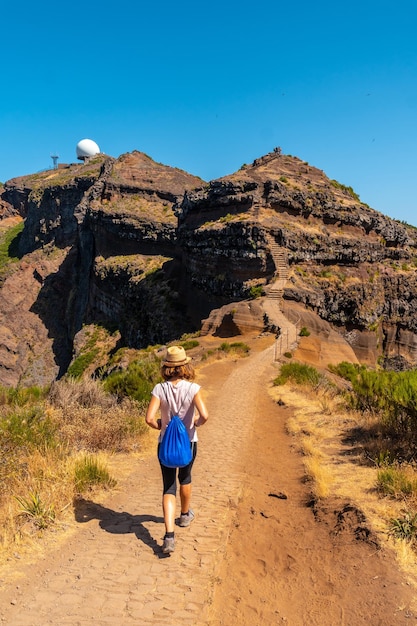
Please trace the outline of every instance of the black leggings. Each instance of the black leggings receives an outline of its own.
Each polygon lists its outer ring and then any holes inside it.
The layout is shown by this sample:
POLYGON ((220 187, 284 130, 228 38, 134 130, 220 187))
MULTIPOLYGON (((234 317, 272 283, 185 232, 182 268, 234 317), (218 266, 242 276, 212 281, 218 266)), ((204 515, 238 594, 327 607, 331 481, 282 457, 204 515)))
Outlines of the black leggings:
MULTIPOLYGON (((170 468, 165 466, 160 463, 162 473, 163 485, 163 494, 176 495, 177 487, 177 469, 178 471, 178 480, 181 485, 186 485, 191 483, 191 471, 197 452, 197 442, 191 442, 192 452, 192 460, 187 466, 180 468, 170 468)), ((159 452, 159 444, 158 445, 158 454, 159 452)))

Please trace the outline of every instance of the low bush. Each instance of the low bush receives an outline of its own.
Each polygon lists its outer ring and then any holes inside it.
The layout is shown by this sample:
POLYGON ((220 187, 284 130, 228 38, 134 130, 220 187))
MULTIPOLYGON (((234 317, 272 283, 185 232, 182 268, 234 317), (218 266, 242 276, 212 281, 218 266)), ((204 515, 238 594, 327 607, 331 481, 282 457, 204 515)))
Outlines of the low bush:
POLYGON ((39 493, 35 492, 29 494, 28 498, 16 496, 16 499, 20 506, 21 510, 20 516, 26 520, 27 519, 34 523, 35 527, 41 530, 46 528, 55 521, 55 511, 53 506, 45 504, 39 493))
POLYGON ((219 347, 219 351, 222 351, 226 353, 234 352, 237 353, 242 353, 246 356, 250 351, 250 349, 248 345, 243 342, 234 342, 230 343, 226 342, 223 342, 219 347))
POLYGON ((403 516, 398 518, 394 518, 390 520, 389 534, 397 539, 399 539, 410 542, 415 542, 417 537, 417 513, 413 512, 406 511, 403 516))
POLYGON ((260 284, 259 286, 252 286, 249 291, 249 297, 252 299, 256 299, 262 297, 263 293, 263 288, 260 284))
POLYGON ((52 385, 49 397, 52 406, 57 410, 58 432, 61 441, 75 450, 86 450, 93 451, 104 450, 119 451, 128 449, 134 440, 146 432, 146 427, 143 408, 136 402, 128 398, 118 400, 116 396, 106 393, 100 381, 86 379, 79 382, 68 380, 61 380, 52 385))
POLYGON ((274 379, 273 384, 276 386, 285 384, 289 380, 302 385, 307 385, 312 387, 316 387, 325 381, 324 376, 319 373, 314 367, 308 365, 296 363, 284 363, 281 367, 279 376, 274 379))
POLYGON ((97 457, 90 454, 86 454, 77 459, 74 464, 74 483, 76 492, 79 494, 91 489, 96 486, 100 486, 106 488, 110 488, 116 485, 116 481, 111 477, 104 463, 97 458, 97 457))
POLYGON ((94 362, 97 357, 99 353, 98 347, 89 351, 84 353, 79 356, 72 362, 67 371, 67 376, 70 378, 80 379, 85 372, 88 368, 94 362))
POLYGON ((6 448, 25 448, 25 450, 36 449, 43 449, 55 446, 57 442, 57 434, 58 426, 46 413, 42 406, 36 405, 22 408, 17 407, 12 410, 5 416, 0 419, 0 435, 1 439, 0 448, 4 450, 6 448))
POLYGON ((400 372, 368 370, 365 366, 343 362, 337 366, 328 366, 330 370, 351 382, 352 386, 352 391, 348 397, 350 405, 357 410, 379 416, 381 423, 387 432, 394 436, 407 440, 412 447, 417 445, 417 370, 412 370, 400 372))
POLYGON ((120 399, 104 391, 101 381, 84 379, 78 382, 73 379, 63 379, 52 384, 50 389, 0 389, 0 543, 6 551, 18 537, 45 529, 69 507, 75 495, 96 487, 112 487, 115 483, 106 469, 104 457, 95 457, 98 451, 103 454, 114 451, 136 449, 143 434, 148 431, 145 423, 143 408, 136 402, 128 398, 120 399))
POLYGON ((87 450, 91 451, 108 450, 118 452, 131 448, 137 438, 146 432, 146 426, 142 412, 135 405, 123 403, 122 405, 116 405, 103 411, 102 407, 74 407, 62 413, 62 421, 59 431, 62 441, 76 450, 87 450))
POLYGON ((399 499, 406 497, 417 497, 417 476, 412 468, 407 465, 401 466, 395 466, 387 467, 378 470, 377 477, 377 487, 380 493, 386 496, 390 496, 399 499))
POLYGON ((195 339, 190 339, 179 343, 180 347, 181 346, 187 351, 199 346, 199 341, 195 339))
POLYGON ((104 386, 99 381, 87 378, 79 381, 68 379, 62 379, 53 383, 50 388, 48 395, 48 400, 54 408, 67 409, 74 405, 86 408, 95 407, 99 407, 103 409, 107 409, 117 404, 116 398, 110 394, 106 392, 104 386))
POLYGON ((29 404, 43 400, 47 395, 49 391, 48 387, 43 388, 38 386, 24 387, 8 387, 0 386, 0 406, 5 405, 16 405, 20 407, 29 404))
POLYGON ((4 269, 10 262, 17 261, 20 257, 18 249, 19 240, 24 227, 24 222, 22 221, 0 234, 0 275, 4 269))
POLYGON ((357 379, 360 372, 367 369, 366 367, 361 365, 348 362, 342 362, 336 365, 329 364, 328 369, 332 372, 341 377, 352 382, 357 379))
POLYGON ((104 388, 107 392, 115 395, 119 398, 128 397, 139 402, 147 402, 151 396, 151 392, 156 383, 161 382, 160 361, 153 353, 148 353, 139 359, 131 363, 126 370, 111 373, 104 381, 104 388))
POLYGON ((336 180, 331 180, 330 183, 332 186, 345 192, 351 196, 354 200, 360 201, 360 199, 359 195, 355 192, 351 186, 347 186, 341 183, 340 183, 336 180))

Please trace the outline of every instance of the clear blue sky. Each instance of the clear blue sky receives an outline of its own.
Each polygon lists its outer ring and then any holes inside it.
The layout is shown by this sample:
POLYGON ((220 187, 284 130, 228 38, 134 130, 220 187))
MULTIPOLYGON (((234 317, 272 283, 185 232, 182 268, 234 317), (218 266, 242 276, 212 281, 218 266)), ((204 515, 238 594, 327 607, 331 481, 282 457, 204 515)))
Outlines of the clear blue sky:
POLYGON ((15 0, 4 5, 1 12, 2 66, 0 110, 0 182, 52 166, 51 153, 58 152, 61 162, 74 162, 76 142, 87 137, 97 142, 102 152, 115 156, 137 149, 145 152, 157 161, 181 168, 208 181, 233 172, 279 145, 284 153, 294 155, 325 171, 328 176, 354 188, 364 202, 387 215, 417 225, 417 1, 353 0, 349 3, 276 0, 257 1, 213 0, 209 2, 156 0, 152 3, 136 0, 65 2, 15 0))

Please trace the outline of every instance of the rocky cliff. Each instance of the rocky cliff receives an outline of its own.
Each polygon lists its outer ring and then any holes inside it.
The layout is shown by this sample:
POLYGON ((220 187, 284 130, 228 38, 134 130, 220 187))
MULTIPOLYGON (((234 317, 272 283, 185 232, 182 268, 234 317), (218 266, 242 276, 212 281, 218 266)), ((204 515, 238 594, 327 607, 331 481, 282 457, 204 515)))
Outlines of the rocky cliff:
POLYGON ((416 364, 417 230, 387 217, 363 204, 352 189, 327 178, 323 172, 296 158, 274 152, 233 174, 186 193, 179 209, 179 241, 190 284, 204 298, 216 296, 219 300, 241 299, 249 296, 254 287, 259 286, 267 293, 279 273, 272 252, 273 245, 279 247, 287 265, 284 300, 301 303, 340 330, 352 344, 362 359, 374 361, 376 355, 381 358, 400 357, 410 364, 416 364))
MULTIPOLYGON (((3 215, 20 214, 26 223, 19 242, 21 261, 7 277, 0 292, 0 382, 15 384, 51 380, 65 372, 74 354, 74 339, 85 324, 97 323, 119 332, 118 346, 140 347, 165 342, 198 329, 214 310, 258 296, 280 298, 315 314, 334 329, 353 348, 360 359, 369 362, 395 358, 397 365, 414 366, 417 361, 417 270, 416 229, 388 218, 360 202, 353 190, 327 178, 324 173, 297 158, 283 155, 278 149, 229 176, 207 183, 185 172, 157 163, 139 151, 114 159, 101 154, 85 163, 8 181, 0 191, 3 215), (24 289, 26 298, 10 297, 24 289)), ((265 323, 258 307, 250 307, 253 329, 265 323)), ((236 334, 244 329, 244 322, 233 324, 236 334)))

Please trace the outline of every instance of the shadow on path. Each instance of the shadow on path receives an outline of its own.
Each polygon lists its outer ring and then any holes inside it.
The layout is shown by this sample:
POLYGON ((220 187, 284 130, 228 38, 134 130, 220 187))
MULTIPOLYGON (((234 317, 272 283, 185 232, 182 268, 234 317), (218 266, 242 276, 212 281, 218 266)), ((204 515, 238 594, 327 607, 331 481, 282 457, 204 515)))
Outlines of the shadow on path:
POLYGON ((169 556, 162 553, 161 548, 143 523, 150 522, 158 524, 163 524, 163 517, 145 514, 141 515, 133 515, 127 512, 118 512, 106 507, 92 501, 81 498, 74 500, 74 508, 75 520, 80 523, 88 522, 94 519, 99 520, 99 526, 108 533, 117 534, 135 534, 138 539, 153 550, 154 554, 161 558, 165 558, 169 556))

